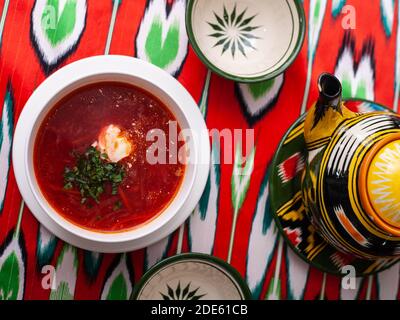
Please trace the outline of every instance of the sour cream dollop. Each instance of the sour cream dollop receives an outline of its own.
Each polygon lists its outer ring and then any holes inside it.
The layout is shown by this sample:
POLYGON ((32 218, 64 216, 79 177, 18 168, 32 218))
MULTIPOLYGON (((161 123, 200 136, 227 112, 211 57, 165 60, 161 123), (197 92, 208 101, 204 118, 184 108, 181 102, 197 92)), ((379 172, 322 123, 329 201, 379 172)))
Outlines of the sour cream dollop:
POLYGON ((102 129, 99 135, 98 140, 92 145, 98 148, 100 152, 107 155, 109 161, 116 163, 125 158, 129 156, 133 152, 133 147, 131 143, 123 133, 121 129, 117 125, 110 124, 102 129))

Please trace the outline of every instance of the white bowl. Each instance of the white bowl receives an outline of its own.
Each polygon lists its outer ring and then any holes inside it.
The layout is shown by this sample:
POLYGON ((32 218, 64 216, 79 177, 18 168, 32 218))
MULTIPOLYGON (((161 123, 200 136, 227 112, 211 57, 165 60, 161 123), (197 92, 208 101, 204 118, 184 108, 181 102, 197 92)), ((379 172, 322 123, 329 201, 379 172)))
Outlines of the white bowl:
POLYGON ((110 55, 87 58, 70 64, 54 73, 39 86, 28 100, 20 116, 15 132, 13 150, 13 165, 18 186, 27 205, 38 220, 50 231, 63 240, 75 246, 88 250, 100 252, 122 252, 134 250, 145 247, 162 239, 178 228, 190 214, 199 200, 204 189, 208 177, 210 156, 210 148, 206 125, 197 105, 191 96, 178 81, 161 69, 141 60, 125 56, 110 55), (182 184, 175 197, 167 207, 154 219, 131 230, 112 233, 106 233, 93 231, 82 228, 68 221, 54 210, 43 195, 36 180, 33 164, 33 152, 36 135, 41 123, 54 104, 69 93, 84 85, 103 81, 113 81, 129 83, 145 90, 155 96, 165 104, 175 116, 182 129, 189 129, 194 133, 204 133, 185 141, 191 158, 187 165, 182 184))

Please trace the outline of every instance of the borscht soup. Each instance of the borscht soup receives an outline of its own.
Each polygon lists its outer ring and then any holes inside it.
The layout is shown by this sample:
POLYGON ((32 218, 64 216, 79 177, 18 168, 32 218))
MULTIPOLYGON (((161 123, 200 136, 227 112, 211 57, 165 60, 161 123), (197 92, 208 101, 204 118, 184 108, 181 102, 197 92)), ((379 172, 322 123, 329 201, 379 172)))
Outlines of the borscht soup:
POLYGON ((35 139, 33 161, 36 179, 44 197, 57 213, 75 225, 97 232, 122 232, 136 227, 156 218, 172 201, 180 188, 185 172, 185 163, 171 149, 171 145, 176 146, 175 151, 185 147, 185 142, 177 140, 175 135, 171 133, 171 124, 175 123, 178 136, 181 130, 174 116, 164 104, 151 94, 133 85, 116 82, 99 82, 82 87, 65 96, 51 108, 41 124, 35 139), (165 134, 165 148, 154 151, 154 140, 148 139, 148 134, 157 130, 165 134), (154 152, 155 157, 164 151, 166 162, 158 161, 149 161, 149 152, 154 152))

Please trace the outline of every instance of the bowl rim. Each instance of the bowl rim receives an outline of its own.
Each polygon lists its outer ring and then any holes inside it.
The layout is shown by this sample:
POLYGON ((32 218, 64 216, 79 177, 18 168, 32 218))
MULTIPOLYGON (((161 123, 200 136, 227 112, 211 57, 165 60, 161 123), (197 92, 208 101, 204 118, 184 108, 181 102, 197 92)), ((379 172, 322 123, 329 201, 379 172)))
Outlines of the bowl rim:
POLYGON ((194 35, 192 21, 193 6, 198 0, 188 0, 185 17, 186 27, 189 39, 193 49, 199 58, 209 69, 223 77, 240 83, 255 83, 272 79, 277 77, 293 64, 296 58, 302 49, 305 37, 306 23, 305 11, 301 0, 292 0, 296 7, 299 19, 299 34, 295 46, 287 60, 277 69, 272 72, 255 77, 243 77, 234 75, 224 71, 219 68, 206 57, 197 42, 194 35))
POLYGON ((231 265, 225 261, 215 256, 203 253, 192 252, 182 253, 167 258, 160 261, 146 271, 139 281, 135 285, 129 300, 137 300, 141 291, 147 283, 149 279, 163 268, 167 266, 176 262, 183 261, 196 261, 206 262, 210 264, 218 266, 225 275, 235 280, 240 290, 244 300, 252 300, 253 298, 252 294, 249 287, 246 282, 238 271, 231 265))
MULTIPOLYGON (((128 229, 114 232, 104 232, 97 230, 84 227, 62 215, 51 203, 44 193, 38 181, 36 168, 32 162, 32 168, 29 167, 34 158, 35 147, 38 131, 48 115, 58 103, 65 97, 80 89, 89 85, 102 82, 103 80, 96 81, 96 78, 112 75, 104 70, 95 71, 93 60, 85 62, 86 70, 74 78, 68 78, 74 70, 72 69, 77 69, 77 65, 70 64, 67 68, 59 70, 58 74, 59 78, 53 77, 47 83, 51 81, 57 86, 57 91, 50 93, 44 91, 45 83, 39 92, 43 95, 47 95, 47 100, 44 100, 36 112, 27 126, 27 131, 25 149, 25 167, 29 186, 38 203, 51 219, 65 229, 79 236, 83 236, 95 240, 99 237, 109 241, 113 238, 136 235, 140 237, 141 230, 146 230, 147 233, 151 232, 151 226, 156 229, 166 223, 173 217, 190 194, 190 190, 193 188, 194 180, 196 173, 196 168, 194 165, 190 177, 187 173, 189 165, 186 165, 185 174, 178 189, 170 200, 169 203, 150 219, 139 225, 128 229), (188 189, 182 188, 185 182, 190 184, 188 189), (59 83, 61 76, 61 71, 66 75, 59 83), (176 207, 171 209, 172 204, 176 207), (29 148, 32 144, 32 150, 29 148), (35 135, 35 127, 37 128, 35 135)), ((167 96, 171 98, 176 102, 171 94, 156 84, 146 79, 145 82, 159 89, 167 96)), ((178 109, 190 128, 190 122, 182 108, 176 103, 178 109)), ((122 75, 127 76, 119 70, 112 73, 117 77, 122 75)), ((132 79, 136 78, 145 79, 138 74, 132 74, 132 79)), ((193 146, 195 155, 197 155, 197 146, 194 140, 193 146)), ((138 86, 143 90, 149 94, 155 96, 155 94, 138 86)), ((114 81, 134 85, 122 80, 112 80, 114 81)))
MULTIPOLYGON (((35 125, 40 126, 37 120, 42 116, 47 114, 54 104, 60 97, 74 91, 74 84, 79 87, 89 83, 102 82, 101 76, 116 74, 120 76, 113 81, 122 82, 121 77, 136 79, 148 85, 146 91, 157 96, 154 91, 158 90, 163 93, 162 100, 169 99, 175 104, 172 111, 179 110, 179 116, 186 122, 185 126, 191 129, 207 128, 200 111, 191 112, 192 108, 198 109, 197 105, 191 96, 179 82, 163 70, 147 62, 132 57, 115 55, 107 56, 95 56, 79 60, 62 68, 49 77, 37 88, 28 100, 26 105, 31 104, 43 95, 43 89, 60 89, 52 93, 45 92, 46 99, 32 116, 32 112, 27 116, 28 108, 24 108, 22 112, 15 131, 15 135, 19 139, 14 139, 15 143, 13 147, 13 164, 16 163, 19 171, 16 175, 17 183, 25 201, 36 218, 48 229, 60 238, 79 247, 90 250, 96 250, 102 252, 120 252, 127 251, 118 249, 118 244, 147 239, 143 245, 132 245, 127 249, 136 249, 145 247, 163 238, 156 233, 162 229, 161 235, 167 236, 183 223, 195 206, 191 193, 196 188, 203 190, 205 185, 205 171, 201 162, 187 165, 192 167, 190 177, 184 177, 183 184, 187 180, 189 190, 180 189, 166 209, 174 202, 176 207, 165 216, 163 212, 141 227, 111 233, 88 230, 65 219, 49 202, 43 194, 37 182, 34 170, 27 170, 34 154, 28 149, 28 145, 34 145, 35 137, 35 125), (71 78, 65 77, 78 69, 86 66, 92 62, 91 68, 71 78), (99 244, 108 244, 111 249, 104 250, 99 244), (179 92, 183 97, 177 97, 170 92, 179 92), (35 180, 37 189, 32 187, 31 178, 35 180), (93 66, 105 66, 94 72, 93 66), (187 104, 191 104, 193 108, 181 107, 187 104), (87 246, 88 241, 98 244, 87 246), (196 181, 202 181, 195 187, 196 181), (67 79, 60 81, 60 76, 67 79), (25 122, 24 129, 20 122, 25 122), (183 195, 178 200, 179 192, 183 195), (28 121, 31 125, 25 128, 28 121), (85 240, 81 244, 78 239, 85 240), (122 71, 122 64, 126 70, 122 71), (186 209, 190 202, 190 209, 186 209), (128 68, 126 63, 131 63, 128 68), (185 208, 185 213, 180 212, 185 208), (75 240, 70 240, 72 235, 75 240)), ((209 157, 201 155, 200 149, 209 147, 209 141, 193 141, 193 146, 196 156, 195 161, 204 161, 205 166, 209 168, 209 157)), ((200 197, 197 190, 195 197, 200 197)), ((136 85, 141 87, 140 82, 136 85)))

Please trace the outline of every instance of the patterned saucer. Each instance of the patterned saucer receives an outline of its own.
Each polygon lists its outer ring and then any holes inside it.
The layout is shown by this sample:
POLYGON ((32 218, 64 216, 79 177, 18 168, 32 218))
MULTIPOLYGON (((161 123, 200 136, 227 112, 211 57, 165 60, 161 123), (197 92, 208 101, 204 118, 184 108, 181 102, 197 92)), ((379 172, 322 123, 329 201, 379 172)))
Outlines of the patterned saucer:
POLYGON ((138 300, 241 300, 252 299, 251 293, 247 285, 239 273, 231 266, 222 260, 212 256, 198 253, 184 253, 166 259, 157 264, 147 272, 136 286, 131 298, 138 300))
POLYGON ((303 6, 301 0, 288 0, 284 1, 268 0, 257 1, 251 0, 188 0, 186 15, 186 24, 188 35, 194 50, 201 60, 213 71, 229 79, 241 82, 257 82, 273 78, 280 74, 294 61, 302 46, 305 33, 305 18, 303 6))
MULTIPOLYGON (((344 275, 341 271, 345 265, 351 265, 355 267, 357 276, 366 276, 383 270, 398 262, 400 258, 387 258, 376 260, 365 260, 345 254, 332 247, 316 233, 305 213, 301 195, 301 176, 305 165, 306 149, 303 132, 305 114, 295 122, 287 132, 280 144, 273 160, 270 182, 270 206, 278 227, 289 245, 304 261, 325 272, 340 275, 344 275)), ((361 100, 348 100, 345 105, 353 111, 360 112, 383 111, 392 112, 385 107, 369 101, 361 100)))

